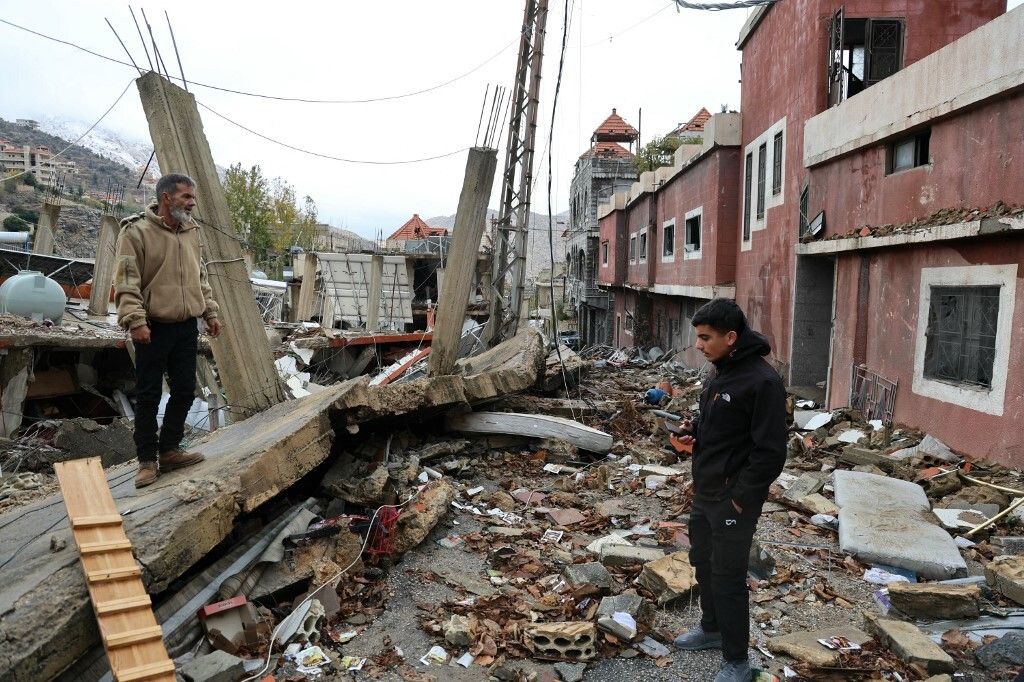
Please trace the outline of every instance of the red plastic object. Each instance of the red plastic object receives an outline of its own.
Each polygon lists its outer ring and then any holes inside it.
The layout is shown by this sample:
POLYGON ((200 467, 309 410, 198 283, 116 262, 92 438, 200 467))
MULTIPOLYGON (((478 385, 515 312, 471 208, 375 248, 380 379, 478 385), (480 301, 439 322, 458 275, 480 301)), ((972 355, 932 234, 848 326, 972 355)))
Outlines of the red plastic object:
POLYGON ((377 514, 374 523, 369 530, 370 536, 367 546, 366 553, 373 556, 390 555, 394 550, 394 531, 400 512, 392 507, 382 507, 377 514))

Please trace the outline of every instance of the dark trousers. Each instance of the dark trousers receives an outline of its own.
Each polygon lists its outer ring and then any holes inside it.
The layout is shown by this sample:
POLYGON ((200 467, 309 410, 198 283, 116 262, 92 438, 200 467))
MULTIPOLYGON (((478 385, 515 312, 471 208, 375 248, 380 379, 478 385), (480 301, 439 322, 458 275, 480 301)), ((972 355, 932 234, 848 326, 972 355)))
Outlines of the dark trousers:
POLYGON ((184 435, 185 418, 194 400, 196 363, 198 347, 198 330, 196 318, 177 323, 150 323, 151 340, 149 344, 135 343, 136 361, 136 409, 134 437, 139 462, 156 461, 158 455, 178 448, 184 435), (170 394, 158 438, 157 415, 162 393, 162 381, 166 373, 170 394))
POLYGON ((750 550, 762 504, 751 505, 738 514, 729 499, 716 502, 708 502, 695 499, 689 520, 690 558, 700 588, 701 626, 706 632, 721 632, 723 644, 723 659, 728 660, 746 660, 749 641, 749 596, 746 582, 750 550))

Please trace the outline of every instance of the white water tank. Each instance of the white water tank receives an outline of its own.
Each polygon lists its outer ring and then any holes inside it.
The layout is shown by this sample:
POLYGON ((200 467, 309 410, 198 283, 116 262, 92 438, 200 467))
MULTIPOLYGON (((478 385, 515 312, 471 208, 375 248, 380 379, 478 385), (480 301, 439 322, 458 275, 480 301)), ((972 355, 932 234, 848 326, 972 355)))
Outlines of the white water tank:
POLYGON ((47 319, 56 324, 60 324, 65 310, 66 297, 62 288, 57 282, 36 271, 23 270, 7 279, 0 287, 0 314, 8 313, 40 322, 47 319))

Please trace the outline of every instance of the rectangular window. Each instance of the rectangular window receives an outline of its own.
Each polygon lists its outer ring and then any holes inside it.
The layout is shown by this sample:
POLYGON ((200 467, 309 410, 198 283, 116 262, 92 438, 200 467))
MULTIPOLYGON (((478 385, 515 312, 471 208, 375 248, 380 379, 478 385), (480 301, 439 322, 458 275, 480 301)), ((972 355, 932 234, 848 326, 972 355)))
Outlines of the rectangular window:
POLYGON ((745 163, 744 194, 743 241, 749 241, 751 236, 751 218, 750 220, 751 208, 753 157, 752 153, 747 153, 745 163))
POLYGON ((931 379, 988 388, 992 385, 1000 295, 1000 286, 972 286, 950 287, 931 286, 924 365, 924 376, 931 379))
POLYGON ((606 241, 602 243, 602 264, 607 266, 609 257, 609 243, 606 241))
POLYGON ((887 174, 919 166, 926 165, 930 162, 930 128, 909 137, 898 140, 889 146, 887 156, 887 174))
POLYGON ((692 253, 699 252, 701 248, 701 215, 696 215, 685 220, 685 241, 684 250, 688 253, 692 253))
POLYGON ((780 132, 775 135, 773 143, 773 163, 772 186, 772 192, 773 196, 780 194, 782 189, 783 150, 783 133, 780 132))
POLYGON ((639 241, 639 261, 645 261, 647 257, 647 232, 643 232, 638 235, 639 241))
POLYGON ((630 237, 629 246, 629 258, 632 263, 636 260, 637 252, 637 239, 635 235, 630 237))
POLYGON ((674 223, 669 223, 664 226, 663 231, 663 257, 669 258, 674 256, 674 227, 675 227, 674 223))
POLYGON ((828 99, 830 106, 835 105, 894 74, 902 68, 904 35, 903 19, 846 18, 841 7, 832 17, 829 33, 828 66, 828 99))
POLYGON ((758 153, 757 199, 757 219, 762 220, 765 215, 766 182, 767 158, 767 143, 762 143, 759 148, 758 153))
POLYGON ((799 236, 801 237, 807 234, 809 222, 808 210, 809 192, 809 185, 805 185, 801 193, 799 203, 799 236))

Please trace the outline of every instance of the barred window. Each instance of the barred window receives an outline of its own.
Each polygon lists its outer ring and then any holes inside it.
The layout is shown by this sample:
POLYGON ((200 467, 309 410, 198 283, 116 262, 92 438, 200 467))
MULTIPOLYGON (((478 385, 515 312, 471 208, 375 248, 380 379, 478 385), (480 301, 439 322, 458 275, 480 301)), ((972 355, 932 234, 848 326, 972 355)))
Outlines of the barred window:
POLYGON ((995 353, 1000 287, 994 286, 940 287, 932 286, 927 325, 924 370, 925 377, 937 380, 987 388, 991 388, 995 353))

